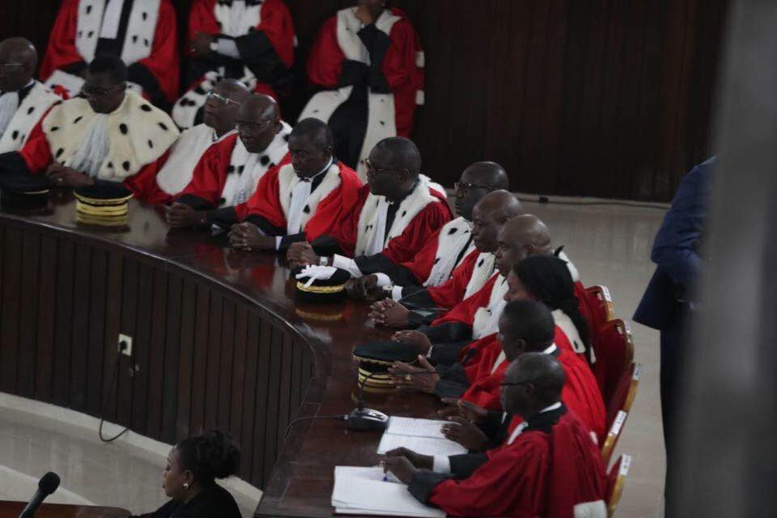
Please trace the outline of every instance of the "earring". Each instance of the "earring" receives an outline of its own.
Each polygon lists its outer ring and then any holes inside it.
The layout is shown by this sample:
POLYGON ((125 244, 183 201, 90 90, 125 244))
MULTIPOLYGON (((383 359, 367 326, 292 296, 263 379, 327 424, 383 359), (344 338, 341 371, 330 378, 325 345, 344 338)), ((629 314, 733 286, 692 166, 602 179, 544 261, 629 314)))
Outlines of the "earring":
POLYGON ((190 487, 190 484, 188 483, 184 483, 183 486, 184 490, 188 491, 190 487))

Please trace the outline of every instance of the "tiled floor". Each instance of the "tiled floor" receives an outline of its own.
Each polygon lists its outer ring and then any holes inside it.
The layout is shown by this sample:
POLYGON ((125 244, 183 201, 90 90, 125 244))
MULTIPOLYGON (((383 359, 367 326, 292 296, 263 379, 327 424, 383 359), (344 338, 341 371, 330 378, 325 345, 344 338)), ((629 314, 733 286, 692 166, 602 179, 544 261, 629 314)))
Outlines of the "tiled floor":
MULTIPOLYGON (((33 494, 38 476, 50 469, 63 475, 63 490, 58 491, 52 501, 76 503, 80 502, 120 506, 138 513, 154 509, 165 500, 161 487, 161 466, 157 457, 142 453, 124 444, 101 445, 95 433, 85 435, 82 430, 49 422, 44 418, 8 410, 0 410, 0 499, 27 499, 33 494)), ((618 206, 573 206, 524 203, 526 209, 544 219, 550 228, 556 245, 565 245, 565 250, 581 272, 581 278, 586 285, 605 284, 613 296, 617 317, 630 319, 653 270, 649 258, 652 239, 661 222, 663 210, 618 206)), ((616 455, 628 452, 634 458, 626 490, 617 516, 632 518, 650 518, 661 515, 664 462, 658 384, 658 334, 639 325, 632 325, 637 360, 644 365, 639 392, 616 455)), ((254 502, 240 501, 245 516, 249 516, 254 502)))

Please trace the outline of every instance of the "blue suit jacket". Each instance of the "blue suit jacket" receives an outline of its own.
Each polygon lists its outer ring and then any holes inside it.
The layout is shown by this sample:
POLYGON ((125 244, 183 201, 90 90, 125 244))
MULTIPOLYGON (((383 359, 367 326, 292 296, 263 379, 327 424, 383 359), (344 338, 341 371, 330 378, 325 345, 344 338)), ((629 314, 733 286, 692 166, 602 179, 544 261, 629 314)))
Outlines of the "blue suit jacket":
POLYGON ((682 301, 689 302, 701 268, 702 260, 697 251, 700 244, 708 212, 710 193, 710 179, 715 163, 714 157, 695 167, 683 178, 672 204, 654 241, 651 258, 657 268, 635 313, 634 320, 655 329, 663 330, 675 326, 682 312, 682 301))

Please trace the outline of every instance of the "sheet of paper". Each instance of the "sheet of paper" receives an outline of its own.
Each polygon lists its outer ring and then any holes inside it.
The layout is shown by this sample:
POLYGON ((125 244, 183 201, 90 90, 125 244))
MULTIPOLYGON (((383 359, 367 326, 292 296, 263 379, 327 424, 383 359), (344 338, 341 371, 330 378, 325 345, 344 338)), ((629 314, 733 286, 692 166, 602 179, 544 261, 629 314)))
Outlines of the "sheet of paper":
POLYGON ((436 438, 444 439, 441 430, 442 426, 452 422, 440 420, 418 419, 392 416, 389 421, 389 425, 386 431, 389 434, 410 436, 436 438))
POLYGON ((377 453, 382 454, 399 447, 404 447, 424 455, 437 455, 448 456, 460 454, 467 452, 466 448, 450 440, 433 438, 396 435, 384 433, 379 446, 377 453))
POLYGON ((351 514, 366 514, 428 518, 444 518, 445 513, 441 510, 425 506, 416 500, 407 490, 407 485, 382 481, 383 475, 381 468, 358 468, 337 466, 335 470, 335 483, 332 498, 332 505, 336 508, 337 512, 351 514))

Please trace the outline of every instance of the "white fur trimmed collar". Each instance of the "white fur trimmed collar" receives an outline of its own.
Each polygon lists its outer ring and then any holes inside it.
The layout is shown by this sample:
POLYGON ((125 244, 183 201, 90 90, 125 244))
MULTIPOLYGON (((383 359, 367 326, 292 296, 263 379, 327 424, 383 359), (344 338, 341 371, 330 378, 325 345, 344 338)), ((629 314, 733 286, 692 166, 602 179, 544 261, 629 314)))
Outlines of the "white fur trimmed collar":
MULTIPOLYGON (((318 205, 323 200, 341 184, 340 168, 338 164, 333 163, 328 169, 320 183, 311 193, 302 215, 301 226, 303 229, 312 216, 316 213, 318 205)), ((279 199, 286 219, 288 222, 291 199, 294 188, 300 181, 291 164, 287 164, 280 169, 278 173, 279 179, 279 199)))
MULTIPOLYGON (((390 240, 402 234, 415 217, 428 205, 432 203, 440 203, 439 199, 431 194, 428 183, 421 180, 413 191, 401 201, 394 220, 383 241, 384 250, 390 240)), ((355 251, 357 257, 365 254, 374 237, 380 240, 380 236, 373 236, 377 231, 376 220, 381 203, 386 203, 385 198, 370 193, 365 202, 359 217, 357 241, 355 251)))
POLYGON ((472 243, 472 222, 462 217, 458 217, 442 227, 438 236, 437 249, 433 266, 424 286, 438 286, 449 279, 453 271, 468 254, 470 249, 474 247, 472 243))
POLYGON ((0 139, 0 153, 20 150, 24 146, 31 131, 54 104, 63 100, 40 82, 36 81, 9 122, 8 126, 0 139))
MULTIPOLYGON (((122 105, 108 116, 109 149, 96 178, 105 180, 120 181, 135 174, 143 167, 157 160, 178 138, 179 132, 172 120, 163 112, 133 92, 127 91, 122 105)), ((66 166, 78 150, 90 121, 97 115, 85 99, 75 98, 54 107, 43 122, 42 126, 55 161, 66 166)))

